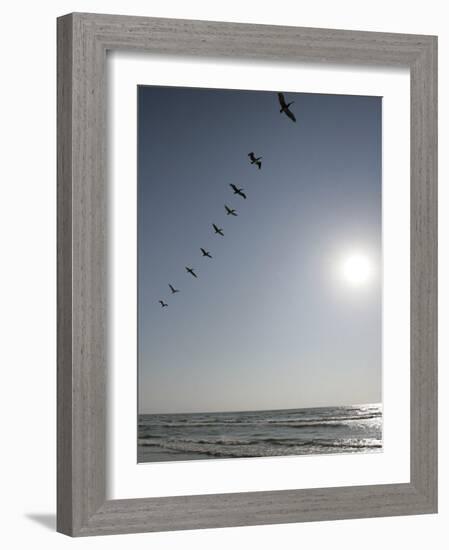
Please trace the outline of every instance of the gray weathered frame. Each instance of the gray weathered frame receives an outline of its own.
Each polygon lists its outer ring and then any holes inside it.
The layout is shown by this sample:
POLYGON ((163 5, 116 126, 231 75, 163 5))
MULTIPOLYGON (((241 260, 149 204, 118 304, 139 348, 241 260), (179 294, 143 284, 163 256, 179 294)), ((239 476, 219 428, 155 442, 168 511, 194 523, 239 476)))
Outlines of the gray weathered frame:
POLYGON ((302 28, 75 13, 58 18, 58 410, 58 446, 57 531, 74 536, 171 530, 431 513, 437 512, 437 37, 430 36, 302 28), (107 51, 124 49, 145 52, 279 60, 392 65, 409 67, 411 74, 411 459, 411 483, 363 486, 118 500, 106 500, 106 403, 107 347, 106 343, 107 299, 106 277, 107 265, 107 198, 105 149, 106 101, 105 57, 107 51))

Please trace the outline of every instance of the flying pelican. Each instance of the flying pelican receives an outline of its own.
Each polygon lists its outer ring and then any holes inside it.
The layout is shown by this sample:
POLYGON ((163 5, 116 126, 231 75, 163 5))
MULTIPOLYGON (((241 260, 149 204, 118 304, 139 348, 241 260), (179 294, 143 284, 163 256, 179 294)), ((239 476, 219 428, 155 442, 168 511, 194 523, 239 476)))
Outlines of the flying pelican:
POLYGON ((243 188, 237 188, 234 184, 230 184, 230 187, 233 189, 234 193, 239 195, 243 198, 245 199, 247 198, 245 194, 243 192, 243 188))
POLYGON ((161 300, 159 300, 159 304, 160 303, 162 308, 167 307, 168 307, 168 304, 167 304, 161 300))
POLYGON ((292 111, 288 108, 295 102, 293 101, 287 104, 283 93, 278 93, 278 99, 281 107, 280 112, 281 113, 285 113, 293 122, 297 122, 296 121, 295 115, 291 112, 292 111))
POLYGON ((231 208, 226 205, 224 205, 226 210, 227 215, 237 216, 236 210, 231 208))
POLYGON ((214 230, 216 234, 221 234, 219 235, 224 236, 224 234, 223 229, 218 227, 216 224, 212 224, 214 230))
POLYGON ((203 248, 200 248, 201 251, 203 256, 206 257, 213 259, 212 258, 212 257, 210 253, 203 248))
POLYGON ((198 277, 192 268, 190 268, 186 266, 185 268, 187 272, 191 274, 193 277, 198 278, 198 277))
POLYGON ((171 284, 168 284, 169 287, 173 295, 174 294, 176 293, 179 292, 179 290, 174 288, 171 284))
POLYGON ((259 170, 261 169, 262 164, 261 159, 264 157, 255 157, 255 156, 254 152, 250 152, 248 155, 249 159, 250 157, 251 164, 255 164, 257 165, 259 170))

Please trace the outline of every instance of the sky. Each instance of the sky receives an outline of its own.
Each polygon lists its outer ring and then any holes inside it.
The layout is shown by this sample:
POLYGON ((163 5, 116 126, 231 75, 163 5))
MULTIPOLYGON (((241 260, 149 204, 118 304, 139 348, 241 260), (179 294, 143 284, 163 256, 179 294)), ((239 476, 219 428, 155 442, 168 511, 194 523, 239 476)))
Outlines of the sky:
POLYGON ((178 413, 282 409, 381 402, 381 97, 375 97, 284 92, 298 121, 294 123, 279 111, 277 92, 138 86, 138 400, 140 413, 178 413), (370 276, 363 284, 353 284, 342 275, 342 265, 354 254, 360 254, 370 265, 370 276), (261 170, 250 164, 247 154, 252 151, 263 157, 261 170), (248 199, 232 194, 230 182, 244 189, 248 199), (224 229, 224 237, 213 234, 212 222, 224 229), (224 204, 236 209, 238 216, 226 216, 224 204), (195 269, 198 280, 185 272, 185 265, 195 269), (211 252, 213 259, 202 257, 200 246, 211 252), (171 296, 168 282, 181 292, 171 296), (169 304, 162 309, 159 299, 169 304))

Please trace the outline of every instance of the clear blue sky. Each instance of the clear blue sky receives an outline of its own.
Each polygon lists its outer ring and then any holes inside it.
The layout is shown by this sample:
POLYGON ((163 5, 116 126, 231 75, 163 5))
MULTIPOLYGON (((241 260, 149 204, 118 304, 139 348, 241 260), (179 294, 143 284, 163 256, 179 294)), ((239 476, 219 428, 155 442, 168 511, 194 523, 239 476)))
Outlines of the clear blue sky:
POLYGON ((296 124, 280 113, 276 92, 266 92, 142 86, 138 88, 138 307, 139 412, 158 413, 273 409, 375 402, 381 401, 381 288, 379 276, 364 288, 353 288, 339 279, 337 258, 353 248, 366 252, 380 270, 381 252, 381 97, 286 93, 298 120, 296 124), (251 151, 263 156, 262 171, 250 165, 246 154, 251 151), (245 189, 247 200, 232 195, 229 182, 245 189), (211 223, 224 227, 225 238, 213 234, 211 223), (226 216, 224 203, 237 209, 238 217, 226 216), (196 268, 198 280, 185 273, 185 266, 196 268), (200 246, 210 251, 214 260, 201 257, 200 246), (181 290, 172 297, 167 283, 181 290), (158 299, 166 301, 169 307, 161 309, 158 299))

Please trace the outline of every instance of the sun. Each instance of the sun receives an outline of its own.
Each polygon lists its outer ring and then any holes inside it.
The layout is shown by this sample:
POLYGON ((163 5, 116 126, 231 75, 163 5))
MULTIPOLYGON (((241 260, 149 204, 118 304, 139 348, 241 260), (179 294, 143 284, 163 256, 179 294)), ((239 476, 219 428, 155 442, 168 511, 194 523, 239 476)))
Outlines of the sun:
POLYGON ((360 252, 354 252, 344 257, 340 266, 340 273, 343 280, 353 287, 362 287, 367 285, 371 280, 373 276, 373 265, 371 260, 368 255, 360 252))

